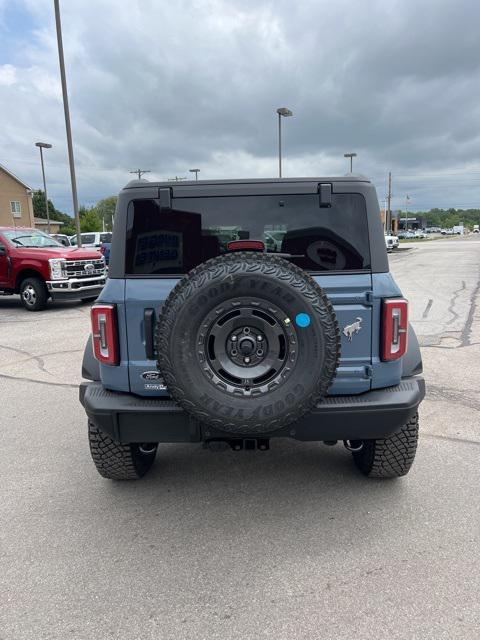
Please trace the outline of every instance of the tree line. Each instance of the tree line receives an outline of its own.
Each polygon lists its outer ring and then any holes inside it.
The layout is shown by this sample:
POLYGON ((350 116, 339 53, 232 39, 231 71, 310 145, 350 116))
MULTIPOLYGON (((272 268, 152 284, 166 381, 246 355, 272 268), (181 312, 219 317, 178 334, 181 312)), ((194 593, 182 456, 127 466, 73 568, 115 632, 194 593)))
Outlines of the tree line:
MULTIPOLYGON (((82 232, 105 231, 112 231, 113 218, 117 200, 117 196, 111 196, 97 202, 94 206, 88 207, 83 205, 79 207, 80 224, 82 232)), ((50 220, 62 222, 63 224, 60 228, 60 233, 73 236, 76 232, 75 221, 72 217, 56 208, 50 199, 48 201, 48 209, 50 220)), ((34 216, 40 218, 47 219, 46 215, 45 198, 43 190, 35 190, 32 197, 33 203, 34 216)))
POLYGON ((432 227, 451 228, 454 226, 462 224, 467 228, 472 229, 475 224, 480 224, 480 209, 457 209, 453 208, 445 209, 434 208, 423 212, 420 211, 415 213, 415 215, 425 217, 427 225, 427 227, 432 227))

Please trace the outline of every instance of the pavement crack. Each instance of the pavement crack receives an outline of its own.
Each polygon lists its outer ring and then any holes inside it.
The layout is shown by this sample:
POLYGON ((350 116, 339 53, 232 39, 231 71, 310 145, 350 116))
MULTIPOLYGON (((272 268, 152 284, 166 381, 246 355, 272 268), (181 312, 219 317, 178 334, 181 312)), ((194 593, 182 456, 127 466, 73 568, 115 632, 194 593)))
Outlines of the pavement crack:
POLYGON ((471 344, 470 340, 472 327, 474 320, 476 311, 477 303, 477 298, 480 293, 480 272, 479 272, 476 286, 472 294, 470 302, 470 307, 468 316, 464 326, 461 332, 461 338, 460 338, 462 346, 470 346, 471 344))
POLYGON ((470 397, 466 393, 458 391, 454 389, 428 383, 427 388, 427 399, 434 400, 449 401, 455 404, 459 404, 463 406, 466 406, 480 412, 480 400, 477 399, 478 396, 474 397, 470 397))
POLYGON ((0 344, 0 348, 20 354, 28 356, 27 360, 19 361, 22 362, 32 360, 36 362, 38 367, 40 371, 48 375, 53 375, 48 371, 47 371, 45 367, 45 363, 41 356, 35 355, 25 350, 15 348, 0 344))
POLYGON ((458 442, 480 446, 480 441, 474 440, 453 436, 444 435, 428 433, 420 433, 421 437, 424 437, 449 441, 458 442))
POLYGON ((25 377, 16 376, 12 376, 7 374, 0 373, 0 378, 10 380, 26 382, 30 382, 47 386, 56 387, 71 388, 78 389, 79 384, 60 383, 38 380, 25 377))
POLYGON ((459 317, 459 315, 454 309, 455 304, 457 299, 461 292, 466 289, 466 282, 462 280, 462 286, 458 289, 453 292, 448 309, 448 312, 452 314, 453 317, 449 320, 448 319, 447 325, 451 324, 456 321, 459 317))
POLYGON ((433 304, 433 299, 429 298, 428 302, 422 316, 423 319, 427 318, 428 315, 433 304))

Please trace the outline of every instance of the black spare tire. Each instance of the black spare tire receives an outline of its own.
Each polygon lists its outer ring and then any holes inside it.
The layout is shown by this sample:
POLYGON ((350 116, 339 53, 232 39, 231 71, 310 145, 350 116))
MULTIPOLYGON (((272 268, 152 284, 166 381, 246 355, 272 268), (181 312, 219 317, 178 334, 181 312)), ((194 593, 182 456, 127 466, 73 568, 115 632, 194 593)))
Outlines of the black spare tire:
POLYGON ((188 413, 203 423, 230 434, 265 434, 289 425, 312 409, 326 393, 336 373, 340 350, 340 334, 334 310, 325 293, 310 275, 282 258, 255 252, 238 252, 221 256, 205 262, 185 276, 171 292, 163 307, 157 326, 156 341, 159 368, 171 395, 188 413))

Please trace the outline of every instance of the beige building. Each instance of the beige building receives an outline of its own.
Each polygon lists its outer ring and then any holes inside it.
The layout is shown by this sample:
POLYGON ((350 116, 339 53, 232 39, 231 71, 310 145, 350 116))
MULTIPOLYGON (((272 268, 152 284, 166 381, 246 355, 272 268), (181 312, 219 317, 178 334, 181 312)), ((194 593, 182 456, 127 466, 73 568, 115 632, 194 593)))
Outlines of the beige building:
POLYGON ((9 171, 2 165, 0 165, 0 226, 15 226, 34 227, 34 219, 32 197, 32 191, 30 187, 9 171))
MULTIPOLYGON (((48 221, 43 218, 34 217, 34 227, 48 234, 48 221)), ((50 233, 55 234, 62 233, 62 227, 64 223, 60 221, 52 220, 50 222, 50 233)))

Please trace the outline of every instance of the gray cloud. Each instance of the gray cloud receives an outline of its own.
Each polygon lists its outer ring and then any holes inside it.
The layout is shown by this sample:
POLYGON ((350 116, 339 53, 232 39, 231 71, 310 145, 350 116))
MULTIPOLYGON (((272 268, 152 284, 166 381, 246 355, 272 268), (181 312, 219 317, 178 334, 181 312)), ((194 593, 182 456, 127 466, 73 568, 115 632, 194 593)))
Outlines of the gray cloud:
MULTIPOLYGON (((112 0, 89 3, 73 0, 62 5, 65 46, 80 198, 87 203, 119 190, 129 178, 128 170, 138 166, 151 169, 154 178, 188 175, 188 168, 198 165, 204 178, 273 176, 276 171, 276 106, 289 106, 295 115, 284 122, 285 175, 343 174, 347 166, 342 153, 353 150, 359 153, 355 168, 374 179, 381 200, 385 195, 386 173, 393 171, 396 202, 399 206, 408 192, 414 207, 480 205, 479 135, 480 47, 477 31, 480 7, 471 0, 452 2, 402 0, 359 2, 336 1, 268 2, 248 0, 239 5, 221 0, 119 3, 112 0)), ((39 184, 38 160, 32 143, 42 136, 55 144, 47 159, 51 194, 62 208, 69 209, 69 182, 52 5, 49 0, 25 0, 21 3, 33 26, 21 36, 22 48, 0 60, 0 160, 34 186, 39 184)), ((6 3, 0 2, 0 29, 10 30, 6 3)))

